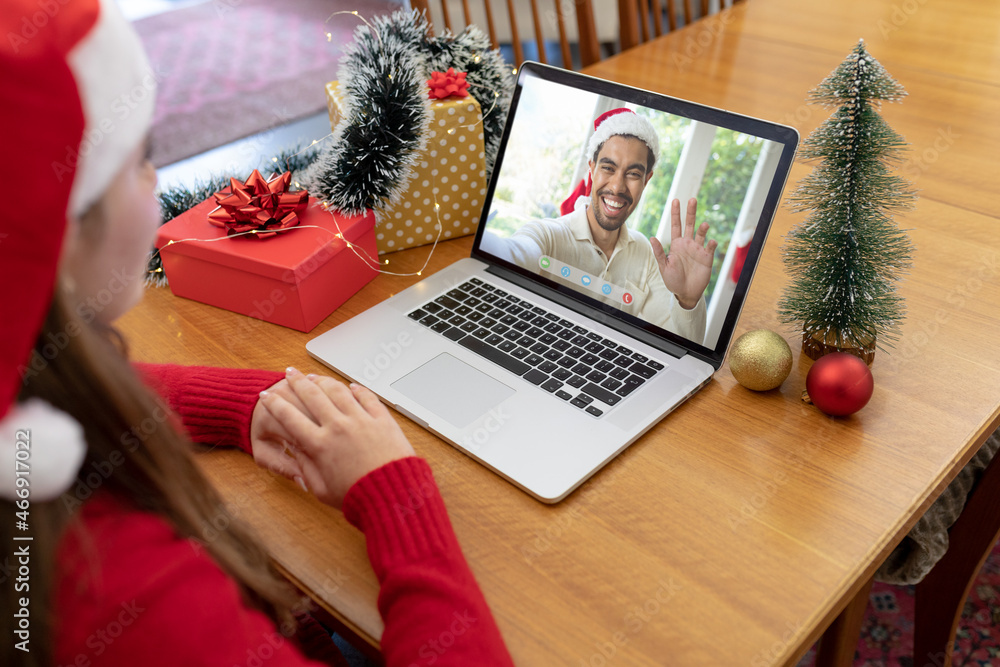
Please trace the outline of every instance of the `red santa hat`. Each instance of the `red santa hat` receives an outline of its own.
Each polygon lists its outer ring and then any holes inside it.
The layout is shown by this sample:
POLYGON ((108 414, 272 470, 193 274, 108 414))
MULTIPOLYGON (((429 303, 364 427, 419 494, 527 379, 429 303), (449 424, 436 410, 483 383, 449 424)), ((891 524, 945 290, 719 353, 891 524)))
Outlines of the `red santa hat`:
MULTIPOLYGON (((594 122, 595 129, 587 144, 587 158, 592 161, 598 149, 611 137, 620 135, 636 137, 646 143, 653 155, 653 165, 659 158, 659 139, 651 123, 645 118, 624 107, 620 107, 606 112, 597 117, 594 122)), ((560 207, 561 214, 566 215, 574 209, 577 199, 589 196, 591 191, 591 178, 589 173, 585 183, 582 179, 560 207)))
POLYGON ((59 258, 68 219, 80 216, 102 196, 128 156, 144 139, 152 120, 155 79, 136 34, 112 0, 76 0, 48 5, 32 0, 10 0, 0 17, 0 87, 5 99, 0 108, 0 126, 5 127, 5 158, 0 164, 0 179, 6 190, 4 210, 0 218, 0 284, 5 288, 0 301, 0 472, 0 497, 10 500, 24 497, 16 480, 26 468, 15 466, 17 451, 29 451, 30 499, 41 501, 52 499, 64 491, 76 476, 85 452, 81 426, 68 416, 39 401, 17 404, 17 397, 54 294, 59 258), (29 447, 14 444, 30 438, 29 447))

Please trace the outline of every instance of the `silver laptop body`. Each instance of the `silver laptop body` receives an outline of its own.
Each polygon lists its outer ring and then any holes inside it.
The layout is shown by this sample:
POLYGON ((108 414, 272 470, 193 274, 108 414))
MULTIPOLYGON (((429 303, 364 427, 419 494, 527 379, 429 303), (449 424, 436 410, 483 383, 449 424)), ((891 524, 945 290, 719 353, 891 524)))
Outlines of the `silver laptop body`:
POLYGON ((457 262, 307 343, 308 353, 343 376, 371 388, 382 400, 542 502, 557 503, 703 386, 723 362, 798 143, 795 129, 533 63, 522 65, 471 256, 457 262), (548 216, 587 170, 585 147, 595 118, 609 109, 626 106, 650 117, 660 132, 661 156, 655 167, 670 176, 654 194, 647 185, 634 218, 669 246, 669 228, 663 199, 699 197, 698 223, 707 216, 725 234, 715 255, 715 272, 706 292, 704 336, 697 342, 641 318, 623 304, 632 302, 629 284, 608 284, 543 252, 529 262, 505 250, 521 225, 548 216), (549 185, 524 166, 550 159, 569 168, 549 185), (525 207, 518 196, 539 186, 543 191, 525 207))

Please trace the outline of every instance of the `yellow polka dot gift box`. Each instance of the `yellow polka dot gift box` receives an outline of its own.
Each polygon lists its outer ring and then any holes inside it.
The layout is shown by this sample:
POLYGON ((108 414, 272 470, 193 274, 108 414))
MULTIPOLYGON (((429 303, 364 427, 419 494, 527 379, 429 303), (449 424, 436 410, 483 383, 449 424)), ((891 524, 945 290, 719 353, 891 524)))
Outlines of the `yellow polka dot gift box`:
MULTIPOLYGON (((442 240, 473 234, 477 229, 488 183, 486 178, 481 105, 471 96, 461 98, 452 97, 430 101, 431 117, 428 129, 426 149, 416 157, 415 175, 397 204, 377 213, 376 238, 379 255, 432 243, 437 236, 437 223, 440 219, 442 240)), ((342 114, 337 80, 326 84, 327 101, 332 128, 336 128, 342 114)))

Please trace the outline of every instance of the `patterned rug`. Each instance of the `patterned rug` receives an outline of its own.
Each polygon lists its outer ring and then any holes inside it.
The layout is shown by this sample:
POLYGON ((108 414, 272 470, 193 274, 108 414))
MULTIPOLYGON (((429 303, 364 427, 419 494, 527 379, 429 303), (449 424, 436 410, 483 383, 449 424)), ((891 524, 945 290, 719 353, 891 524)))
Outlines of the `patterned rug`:
MULTIPOLYGON (((912 656, 913 646, 914 590, 912 586, 894 586, 876 582, 873 586, 859 644, 855 656, 854 667, 925 667, 925 665, 914 665, 912 656)), ((956 639, 953 664, 980 667, 987 667, 1000 664, 1000 560, 1000 543, 995 547, 977 578, 966 602, 956 639)), ((813 667, 815 646, 800 662, 798 667, 813 667)))
POLYGON ((335 78, 342 45, 347 44, 361 19, 350 15, 329 16, 335 12, 356 10, 365 19, 400 8, 399 0, 214 0, 139 20, 134 24, 146 48, 159 87, 152 136, 154 164, 159 167, 249 135, 261 132, 322 110, 326 107, 324 83, 335 78))

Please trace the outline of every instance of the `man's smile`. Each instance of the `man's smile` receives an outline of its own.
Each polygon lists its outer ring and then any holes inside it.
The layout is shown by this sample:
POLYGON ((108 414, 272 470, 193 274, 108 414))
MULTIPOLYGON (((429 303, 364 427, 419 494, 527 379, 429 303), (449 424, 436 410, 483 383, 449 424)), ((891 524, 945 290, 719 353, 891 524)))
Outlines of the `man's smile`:
POLYGON ((622 211, 627 209, 631 203, 631 198, 602 193, 598 196, 607 216, 615 217, 622 211))

